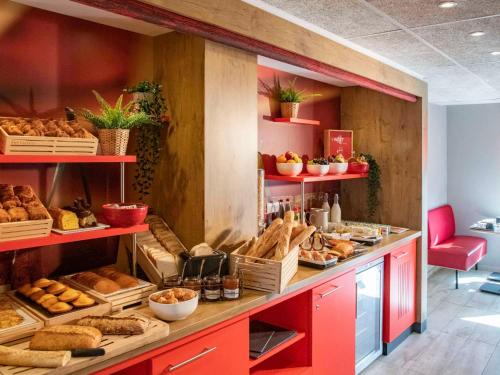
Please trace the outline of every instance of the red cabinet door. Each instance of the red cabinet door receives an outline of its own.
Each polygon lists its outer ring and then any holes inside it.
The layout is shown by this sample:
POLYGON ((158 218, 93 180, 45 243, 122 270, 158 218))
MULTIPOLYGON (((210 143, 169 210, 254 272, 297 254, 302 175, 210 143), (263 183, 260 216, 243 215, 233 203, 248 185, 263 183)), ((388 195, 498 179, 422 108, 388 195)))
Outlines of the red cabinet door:
POLYGON ((384 300, 383 339, 385 343, 391 342, 395 339, 415 322, 416 318, 416 313, 415 309, 416 301, 416 239, 409 243, 393 251, 385 257, 384 300))
POLYGON ((249 324, 247 319, 245 319, 188 343, 177 348, 155 357, 151 361, 152 375, 165 375, 169 374, 176 375, 225 374, 237 375, 249 373, 249 324))
POLYGON ((353 375, 355 371, 355 320, 356 298, 355 272, 351 271, 328 282, 312 290, 312 362, 314 375, 353 375))

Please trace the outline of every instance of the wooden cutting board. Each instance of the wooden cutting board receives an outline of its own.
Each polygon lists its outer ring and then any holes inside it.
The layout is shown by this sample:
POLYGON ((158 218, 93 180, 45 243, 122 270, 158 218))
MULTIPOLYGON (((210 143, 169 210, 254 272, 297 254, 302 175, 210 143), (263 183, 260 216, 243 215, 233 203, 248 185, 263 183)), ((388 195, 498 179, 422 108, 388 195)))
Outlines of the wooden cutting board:
MULTIPOLYGON (((86 368, 87 367, 130 351, 136 348, 141 347, 168 336, 169 332, 169 325, 162 321, 142 314, 136 311, 128 311, 112 316, 119 317, 134 316, 139 318, 148 319, 150 323, 145 333, 141 335, 105 335, 102 340, 100 346, 106 350, 106 355, 99 357, 72 358, 66 366, 55 369, 41 368, 30 368, 14 366, 0 366, 0 374, 5 375, 31 375, 58 374, 62 373, 69 374, 86 368)), ((20 343, 16 343, 12 345, 6 344, 4 345, 20 349, 28 349, 29 345, 29 339, 20 343)))

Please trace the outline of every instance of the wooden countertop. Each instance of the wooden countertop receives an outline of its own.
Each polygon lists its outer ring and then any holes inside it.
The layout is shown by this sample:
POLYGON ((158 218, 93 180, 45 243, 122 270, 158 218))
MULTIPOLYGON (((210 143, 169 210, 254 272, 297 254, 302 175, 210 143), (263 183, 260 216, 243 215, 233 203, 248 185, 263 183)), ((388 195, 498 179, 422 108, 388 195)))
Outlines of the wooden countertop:
MULTIPOLYGON (((300 266, 297 273, 281 295, 245 289, 242 298, 236 301, 207 302, 201 303, 193 314, 184 320, 169 323, 170 327, 170 335, 150 343, 138 341, 136 345, 130 345, 130 352, 113 357, 109 355, 93 358, 90 364, 83 369, 77 369, 70 365, 56 370, 52 373, 63 374, 88 374, 130 359, 141 354, 154 350, 178 340, 194 334, 224 321, 246 314, 271 302, 286 298, 297 291, 314 287, 335 276, 346 272, 361 265, 383 256, 404 243, 420 237, 421 233, 416 231, 408 231, 402 234, 385 237, 380 243, 370 248, 370 250, 362 255, 325 270, 321 270, 300 266)), ((149 308, 141 308, 140 312, 146 315, 153 315, 149 308)))

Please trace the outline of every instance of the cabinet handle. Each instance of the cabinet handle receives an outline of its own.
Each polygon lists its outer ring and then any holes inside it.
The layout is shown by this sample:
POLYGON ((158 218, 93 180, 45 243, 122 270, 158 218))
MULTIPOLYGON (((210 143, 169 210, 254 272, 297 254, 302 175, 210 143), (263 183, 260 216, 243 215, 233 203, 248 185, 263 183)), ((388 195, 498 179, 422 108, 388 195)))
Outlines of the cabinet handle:
POLYGON ((395 259, 399 259, 404 257, 408 255, 408 252, 404 252, 396 256, 394 256, 395 259))
POLYGON ((330 295, 336 291, 342 288, 342 286, 334 286, 334 288, 333 288, 327 292, 320 294, 320 298, 324 298, 330 295))
POLYGON ((202 357, 216 350, 216 346, 211 348, 205 348, 201 353, 194 356, 184 361, 174 365, 169 365, 166 372, 172 372, 192 362, 197 360, 202 357))

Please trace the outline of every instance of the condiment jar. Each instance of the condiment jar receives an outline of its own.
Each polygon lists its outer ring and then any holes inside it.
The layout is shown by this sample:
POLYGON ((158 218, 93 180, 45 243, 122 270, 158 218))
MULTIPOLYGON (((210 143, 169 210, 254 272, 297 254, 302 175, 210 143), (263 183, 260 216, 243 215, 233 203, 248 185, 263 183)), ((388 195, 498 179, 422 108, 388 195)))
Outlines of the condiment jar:
POLYGON ((223 283, 223 295, 224 299, 229 300, 239 299, 240 290, 239 288, 240 286, 240 281, 238 276, 234 275, 227 275, 223 277, 222 285, 223 283))
POLYGON ((163 288, 169 288, 180 287, 182 283, 182 278, 179 276, 173 276, 163 279, 163 288))
POLYGON ((187 288, 196 291, 199 299, 201 295, 202 283, 202 282, 201 278, 197 276, 192 276, 194 277, 186 277, 183 282, 183 285, 187 288))
POLYGON ((211 275, 213 276, 208 276, 204 278, 204 296, 207 301, 216 301, 220 299, 221 297, 221 278, 217 275, 211 275))

